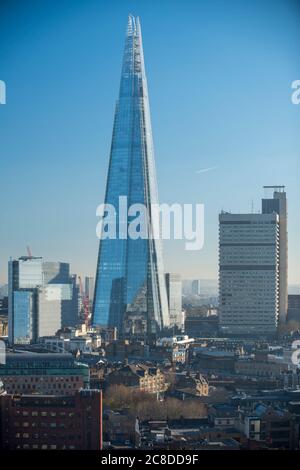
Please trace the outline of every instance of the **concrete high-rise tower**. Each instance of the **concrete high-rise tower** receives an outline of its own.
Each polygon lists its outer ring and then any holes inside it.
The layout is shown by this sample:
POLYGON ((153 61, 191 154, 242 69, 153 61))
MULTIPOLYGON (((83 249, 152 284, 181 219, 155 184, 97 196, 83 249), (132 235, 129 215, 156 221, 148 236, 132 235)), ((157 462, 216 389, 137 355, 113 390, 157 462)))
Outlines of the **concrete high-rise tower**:
POLYGON ((285 323, 286 321, 288 306, 288 240, 287 217, 287 202, 285 188, 284 186, 264 186, 265 189, 273 189, 273 198, 266 198, 262 199, 262 213, 266 214, 269 213, 276 213, 279 217, 279 295, 279 319, 280 323, 285 323))
POLYGON ((279 313, 279 216, 275 212, 264 214, 234 214, 222 212, 219 216, 219 325, 221 333, 225 335, 267 336, 276 334, 278 325, 279 313))
POLYGON ((116 239, 101 237, 97 266, 92 321, 94 325, 116 327, 125 334, 133 333, 142 335, 155 334, 170 323, 160 240, 153 236, 154 231, 151 208, 152 204, 158 204, 157 188, 147 85, 144 62, 141 31, 139 19, 129 15, 119 95, 116 107, 105 198, 105 203, 114 206, 116 213, 116 239), (148 209, 147 238, 133 238, 120 236, 120 231, 127 230, 131 217, 120 220, 119 197, 127 197, 127 205, 141 204, 148 209))

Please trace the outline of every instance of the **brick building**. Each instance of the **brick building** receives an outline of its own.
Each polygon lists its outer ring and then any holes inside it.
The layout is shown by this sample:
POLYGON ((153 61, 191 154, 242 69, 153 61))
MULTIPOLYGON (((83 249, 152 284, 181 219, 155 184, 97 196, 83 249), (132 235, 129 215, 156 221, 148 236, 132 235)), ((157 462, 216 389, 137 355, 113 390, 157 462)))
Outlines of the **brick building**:
POLYGON ((100 390, 81 390, 72 396, 28 395, 10 395, 6 394, 0 395, 0 449, 8 450, 23 449, 55 449, 98 450, 102 448, 102 396, 100 390))
POLYGON ((165 391, 166 387, 164 375, 159 368, 145 365, 136 364, 128 364, 121 368, 110 373, 107 377, 106 381, 107 385, 122 385, 139 389, 140 391, 144 391, 150 393, 154 393, 161 392, 165 391))

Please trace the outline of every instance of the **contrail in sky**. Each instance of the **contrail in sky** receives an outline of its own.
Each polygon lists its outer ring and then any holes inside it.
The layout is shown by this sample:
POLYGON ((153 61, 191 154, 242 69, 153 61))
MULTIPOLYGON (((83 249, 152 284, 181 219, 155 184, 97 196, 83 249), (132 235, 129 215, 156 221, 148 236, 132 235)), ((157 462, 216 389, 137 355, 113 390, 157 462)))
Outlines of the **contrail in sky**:
POLYGON ((199 173, 197 174, 202 173, 203 173, 207 172, 211 170, 213 170, 217 168, 215 165, 214 167, 210 167, 199 170, 195 173, 199 173))

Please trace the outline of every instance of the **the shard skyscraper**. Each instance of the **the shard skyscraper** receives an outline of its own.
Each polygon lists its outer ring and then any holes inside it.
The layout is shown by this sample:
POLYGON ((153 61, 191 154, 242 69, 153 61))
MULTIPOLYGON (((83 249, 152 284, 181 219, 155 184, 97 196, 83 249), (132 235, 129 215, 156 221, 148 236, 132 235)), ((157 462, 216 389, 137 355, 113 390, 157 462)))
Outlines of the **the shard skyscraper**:
POLYGON ((140 23, 139 18, 129 15, 124 53, 119 96, 116 106, 105 199, 105 203, 113 205, 117 215, 117 239, 104 238, 100 240, 93 308, 93 325, 112 327, 118 327, 120 334, 153 335, 169 325, 169 315, 162 255, 161 240, 153 236, 153 217, 151 213, 151 204, 158 204, 157 187, 147 86, 145 71, 140 23), (127 228, 131 220, 130 216, 126 216, 126 220, 119 220, 119 196, 126 196, 128 207, 134 204, 142 204, 148 209, 147 238, 124 238, 119 236, 119 232, 127 228))

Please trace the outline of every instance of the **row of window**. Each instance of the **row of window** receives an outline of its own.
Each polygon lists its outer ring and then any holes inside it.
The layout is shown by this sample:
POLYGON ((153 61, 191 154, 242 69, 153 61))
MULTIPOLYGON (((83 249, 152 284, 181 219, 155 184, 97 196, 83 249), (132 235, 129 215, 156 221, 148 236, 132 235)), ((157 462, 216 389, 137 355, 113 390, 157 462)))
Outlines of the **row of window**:
MULTIPOLYGON (((15 436, 16 439, 27 439, 31 438, 36 439, 48 439, 50 438, 55 440, 59 437, 56 435, 48 435, 47 433, 41 434, 36 433, 31 435, 28 433, 16 433, 15 436)), ((81 435, 66 435, 68 436, 64 436, 64 440, 69 440, 73 441, 77 439, 79 440, 81 439, 81 435)))

